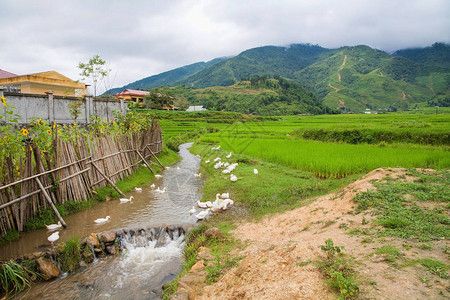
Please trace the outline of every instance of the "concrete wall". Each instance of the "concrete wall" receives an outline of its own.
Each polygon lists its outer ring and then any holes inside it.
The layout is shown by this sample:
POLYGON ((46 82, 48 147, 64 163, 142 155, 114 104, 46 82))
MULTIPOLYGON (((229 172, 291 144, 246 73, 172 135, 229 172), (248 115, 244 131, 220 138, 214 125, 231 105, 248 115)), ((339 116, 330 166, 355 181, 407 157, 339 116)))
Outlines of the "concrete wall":
MULTIPOLYGON (((0 86, 0 97, 6 97, 6 102, 15 107, 15 113, 21 117, 18 120, 20 124, 26 124, 30 122, 33 117, 43 119, 49 122, 64 123, 74 123, 69 110, 69 103, 76 101, 83 103, 80 107, 81 113, 76 121, 83 124, 89 123, 89 119, 92 114, 100 117, 105 120, 110 121, 114 119, 113 111, 119 110, 126 113, 127 107, 123 100, 109 99, 93 99, 92 96, 87 96, 81 100, 75 97, 67 97, 55 96, 52 94, 45 95, 4 92, 0 86)), ((0 121, 5 121, 5 110, 0 102, 0 121)))

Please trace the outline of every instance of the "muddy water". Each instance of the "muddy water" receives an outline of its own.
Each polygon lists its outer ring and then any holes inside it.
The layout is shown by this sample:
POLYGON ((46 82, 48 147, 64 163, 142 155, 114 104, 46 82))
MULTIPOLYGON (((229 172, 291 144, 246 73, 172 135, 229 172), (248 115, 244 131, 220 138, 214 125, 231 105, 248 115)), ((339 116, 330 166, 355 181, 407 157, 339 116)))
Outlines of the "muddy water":
MULTIPOLYGON (((166 242, 166 246, 157 248, 152 245, 145 247, 133 247, 117 257, 111 257, 97 261, 85 268, 64 278, 64 276, 52 281, 35 285, 25 296, 25 299, 97 299, 159 299, 158 292, 162 283, 169 281, 179 272, 181 263, 182 249, 184 245, 183 236, 166 242)), ((156 180, 155 185, 161 188, 166 187, 166 193, 159 193, 147 186, 142 187, 142 192, 130 192, 127 197, 134 196, 132 202, 122 203, 117 199, 96 206, 88 210, 65 218, 68 228, 60 231, 60 242, 73 237, 84 237, 93 232, 100 232, 105 230, 127 228, 135 229, 169 225, 175 224, 190 227, 194 226, 196 219, 188 213, 196 201, 201 198, 202 180, 194 175, 199 169, 200 159, 187 150, 193 143, 188 143, 180 146, 181 161, 162 172, 163 177, 156 180), (98 225, 93 222, 98 218, 104 218, 109 215, 112 219, 106 224, 98 225)), ((48 245, 47 236, 51 233, 47 230, 40 230, 30 233, 26 233, 19 241, 0 248, 1 258, 14 257, 40 250, 43 245, 48 245)))

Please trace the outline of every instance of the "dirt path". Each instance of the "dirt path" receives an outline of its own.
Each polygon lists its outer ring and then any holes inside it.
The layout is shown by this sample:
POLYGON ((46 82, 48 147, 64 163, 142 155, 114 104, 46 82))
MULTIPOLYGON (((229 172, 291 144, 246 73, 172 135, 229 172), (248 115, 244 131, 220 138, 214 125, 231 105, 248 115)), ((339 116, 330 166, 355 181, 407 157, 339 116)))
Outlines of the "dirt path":
POLYGON ((340 91, 340 89, 336 87, 332 86, 329 82, 328 86, 332 88, 336 91, 336 93, 340 91))
POLYGON ((346 63, 347 57, 347 55, 345 55, 344 60, 342 64, 339 69, 337 75, 338 73, 338 78, 339 82, 341 81, 341 77, 340 72, 344 67, 346 63))
MULTIPOLYGON (((195 299, 336 299, 336 295, 327 285, 313 264, 299 265, 299 262, 314 261, 322 254, 320 248, 331 237, 336 245, 345 246, 345 251, 356 258, 355 264, 359 279, 367 284, 361 286, 361 297, 365 299, 442 299, 438 293, 429 289, 424 283, 420 281, 419 276, 407 268, 398 269, 392 267, 378 256, 369 256, 380 244, 376 242, 362 244, 362 236, 350 236, 344 228, 354 224, 363 228, 363 214, 350 214, 354 207, 353 197, 359 192, 373 189, 372 180, 380 180, 388 175, 392 178, 404 176, 405 180, 410 180, 403 169, 377 169, 367 174, 364 178, 349 185, 339 192, 320 197, 310 205, 268 217, 256 223, 241 223, 234 232, 236 237, 248 245, 243 251, 235 255, 244 257, 238 267, 232 269, 213 285, 205 286, 195 299), (372 286, 367 282, 376 282, 372 286)), ((370 215, 364 215, 367 220, 373 219, 370 215)))

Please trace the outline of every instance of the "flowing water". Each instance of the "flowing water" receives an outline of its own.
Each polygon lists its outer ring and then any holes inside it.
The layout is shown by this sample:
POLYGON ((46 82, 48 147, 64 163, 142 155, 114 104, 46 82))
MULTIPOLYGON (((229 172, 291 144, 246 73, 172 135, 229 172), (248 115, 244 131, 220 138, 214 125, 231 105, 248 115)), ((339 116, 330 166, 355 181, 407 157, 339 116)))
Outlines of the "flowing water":
MULTIPOLYGON (((28 293, 19 295, 21 299, 158 299, 161 286, 175 277, 181 268, 182 256, 185 235, 181 232, 176 234, 164 234, 156 240, 151 240, 150 237, 138 238, 129 234, 122 239, 127 249, 118 256, 101 259, 67 276, 61 276, 53 281, 36 284, 28 293)), ((142 187, 142 192, 131 192, 127 196, 135 196, 131 202, 121 204, 118 199, 97 205, 85 211, 66 217, 67 229, 60 230, 60 242, 73 237, 84 237, 93 232, 99 232, 112 229, 143 229, 148 235, 152 228, 176 225, 188 229, 195 226, 196 219, 188 213, 196 201, 201 198, 202 180, 194 175, 199 169, 200 159, 187 150, 193 143, 188 143, 180 146, 181 161, 162 172, 163 177, 156 180, 155 185, 161 188, 166 187, 166 193, 159 193, 147 186, 142 187), (93 223, 96 218, 112 217, 108 223, 100 225, 93 223)), ((0 258, 4 259, 42 250, 42 245, 48 246, 47 236, 51 233, 47 230, 38 230, 24 235, 19 241, 0 247, 0 258)))

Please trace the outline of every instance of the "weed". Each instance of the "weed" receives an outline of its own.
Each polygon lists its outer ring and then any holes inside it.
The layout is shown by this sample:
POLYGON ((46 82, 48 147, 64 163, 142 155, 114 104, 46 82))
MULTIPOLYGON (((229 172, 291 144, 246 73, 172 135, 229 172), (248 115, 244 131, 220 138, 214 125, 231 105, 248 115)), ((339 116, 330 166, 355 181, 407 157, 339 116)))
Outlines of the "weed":
POLYGON ((395 247, 393 246, 387 245, 376 249, 375 253, 379 255, 389 255, 395 258, 397 258, 401 255, 401 251, 395 247))
POLYGON ((330 226, 335 223, 337 222, 334 220, 329 220, 326 222, 325 223, 322 228, 325 228, 330 226))
POLYGON ((299 256, 298 259, 299 260, 300 260, 298 263, 299 266, 304 266, 308 265, 312 263, 311 259, 307 259, 309 260, 303 262, 299 256))
POLYGON ((372 243, 373 241, 373 239, 371 238, 366 237, 362 239, 361 242, 362 243, 372 243))
POLYGON ((372 280, 368 282, 370 283, 369 284, 373 286, 377 285, 377 282, 372 280))
POLYGON ((341 251, 345 248, 342 246, 335 246, 332 239, 327 239, 324 245, 321 246, 322 251, 326 252, 326 257, 318 261, 317 265, 322 274, 327 278, 330 285, 339 291, 339 299, 348 299, 356 296, 359 292, 359 286, 355 282, 355 272, 351 265, 353 260, 341 251))
POLYGON ((413 247, 410 245, 405 243, 401 245, 407 250, 409 250, 413 247))
POLYGON ((417 246, 418 249, 425 250, 432 250, 432 246, 429 244, 421 244, 417 246))

